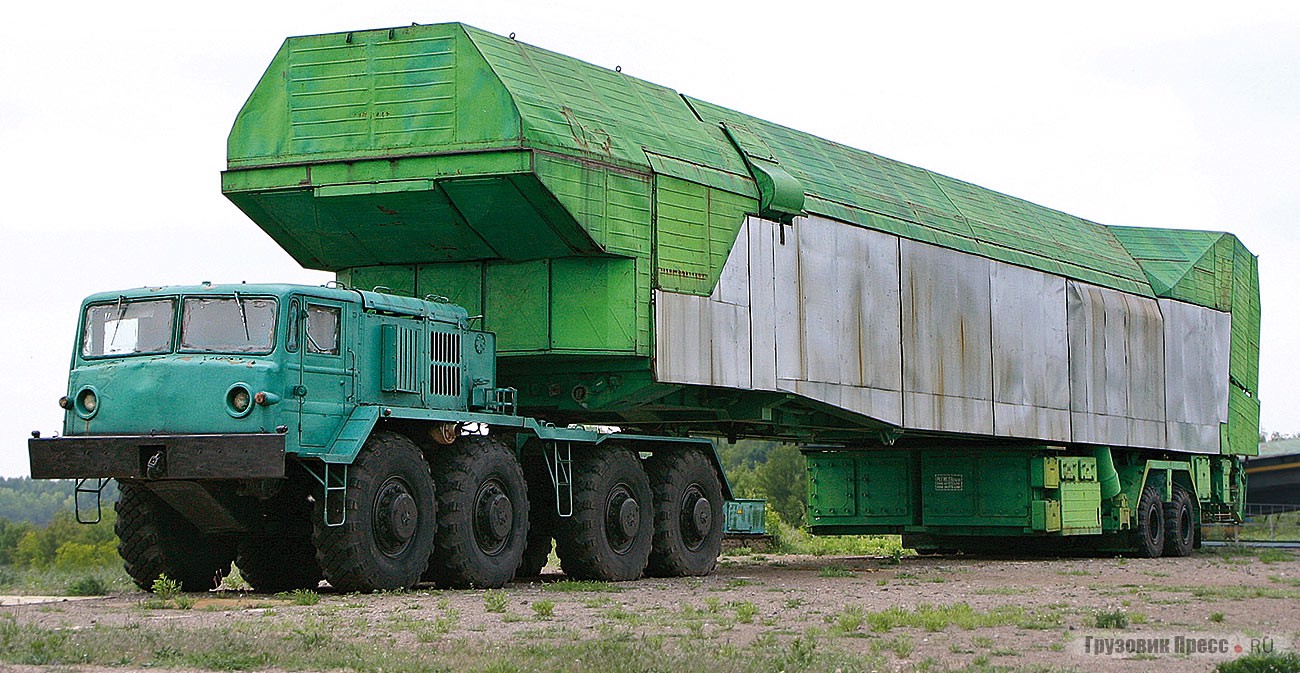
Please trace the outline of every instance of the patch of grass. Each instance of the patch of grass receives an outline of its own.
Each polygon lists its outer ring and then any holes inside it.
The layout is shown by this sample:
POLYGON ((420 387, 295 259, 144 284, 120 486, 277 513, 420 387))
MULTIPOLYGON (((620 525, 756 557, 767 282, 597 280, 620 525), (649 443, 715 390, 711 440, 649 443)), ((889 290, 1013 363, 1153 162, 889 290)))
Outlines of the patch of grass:
POLYGON ((540 619, 549 619, 553 617, 554 613, 555 604, 554 600, 545 599, 536 601, 531 604, 531 608, 535 616, 540 619))
POLYGON ((509 596, 507 592, 501 589, 492 589, 484 592, 483 597, 485 611, 492 613, 505 613, 509 600, 509 596))
POLYGON ((911 609, 897 606, 881 611, 867 613, 865 619, 872 632, 886 632, 894 628, 905 627, 920 628, 933 632, 941 631, 954 625, 967 630, 977 628, 1018 624, 1034 617, 1018 606, 1000 606, 988 611, 977 611, 964 601, 953 604, 940 606, 920 604, 911 609))
POLYGON ((591 592, 610 593, 622 591, 621 588, 610 582, 587 580, 563 580, 547 583, 542 585, 543 590, 561 592, 591 592))
POLYGON ((871 647, 872 653, 877 653, 885 651, 892 652, 897 658, 901 659, 908 658, 915 651, 915 644, 911 637, 905 634, 900 634, 887 639, 873 641, 871 647))
POLYGON ((153 581, 151 589, 155 596, 160 599, 166 601, 174 598, 181 593, 181 584, 177 581, 167 577, 165 574, 161 574, 158 578, 153 581))
POLYGON ((1300 578, 1285 577, 1273 575, 1268 577, 1269 581, 1296 587, 1300 587, 1300 578))
POLYGON ((98 577, 91 575, 87 575, 74 580, 68 584, 65 593, 70 596, 101 596, 108 594, 108 589, 103 580, 98 577))
POLYGON ((1213 612, 1208 616, 1208 620, 1213 623, 1220 624, 1225 621, 1225 614, 1222 612, 1213 612))
POLYGON ((1125 629, 1129 626, 1130 620, 1128 613, 1121 610, 1115 610, 1113 611, 1099 611, 1093 614, 1093 624, 1095 628, 1104 629, 1125 629))
POLYGON ((838 630, 845 633, 852 633, 858 631, 862 626, 866 618, 866 612, 863 607, 856 605, 852 605, 844 607, 840 612, 827 618, 833 621, 838 630))
POLYGON ((1234 660, 1220 663, 1215 669, 1216 673, 1300 673, 1300 656, 1293 652, 1284 653, 1256 654, 1234 660))
POLYGON ((738 601, 730 604, 737 621, 741 623, 752 623, 758 612, 757 606, 753 603, 749 601, 738 601))
POLYGON ((842 565, 832 564, 819 569, 818 576, 832 578, 839 578, 854 577, 855 573, 842 565))
POLYGON ((1295 557, 1289 552, 1282 549, 1263 549, 1259 551, 1258 560, 1267 564, 1282 562, 1289 562, 1295 560, 1295 557))
POLYGON ((285 592, 276 595, 291 600, 294 605, 309 606, 319 604, 321 597, 317 592, 307 589, 300 588, 289 592, 285 592))

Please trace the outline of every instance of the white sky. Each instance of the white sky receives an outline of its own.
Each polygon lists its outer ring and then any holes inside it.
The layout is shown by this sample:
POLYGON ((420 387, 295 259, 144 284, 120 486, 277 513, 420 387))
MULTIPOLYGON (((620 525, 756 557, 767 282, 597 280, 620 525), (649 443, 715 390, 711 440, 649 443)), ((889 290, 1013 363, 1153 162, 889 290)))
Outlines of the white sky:
POLYGON ((1300 203, 1300 3, 1115 2, 1067 3, 951 2, 758 3, 553 1, 549 2, 250 2, 236 0, 210 3, 8 2, 0 12, 0 228, 0 349, 10 357, 0 388, 0 476, 27 474, 26 438, 31 430, 58 431, 78 302, 92 292, 144 285, 213 282, 324 282, 328 275, 302 270, 219 193, 226 135, 239 109, 285 36, 458 20, 625 72, 728 107, 1107 224, 1228 230, 1259 255, 1264 309, 1261 395, 1265 430, 1300 433, 1300 284, 1294 280, 1300 254, 1295 218, 1300 203))

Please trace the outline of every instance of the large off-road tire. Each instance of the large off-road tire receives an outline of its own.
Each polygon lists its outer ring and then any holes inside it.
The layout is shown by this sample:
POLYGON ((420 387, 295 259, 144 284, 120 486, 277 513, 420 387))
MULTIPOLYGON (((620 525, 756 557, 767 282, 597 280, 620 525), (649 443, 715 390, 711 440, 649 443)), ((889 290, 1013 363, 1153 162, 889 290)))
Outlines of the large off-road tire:
POLYGON ((630 450, 617 447, 587 449, 575 458, 573 484, 574 514, 556 532, 556 545, 563 572, 573 578, 607 581, 637 580, 645 569, 651 548, 654 529, 653 518, 653 494, 639 458, 630 450))
POLYGON ((1164 536, 1163 552, 1165 556, 1183 557, 1191 555, 1196 539, 1196 530, 1199 526, 1190 494, 1182 488, 1175 488, 1170 502, 1163 504, 1164 524, 1164 536))
POLYGON ((645 466, 654 494, 654 536, 646 572, 649 576, 700 576, 709 574, 715 569, 722 542, 724 521, 722 488, 719 478, 710 461, 699 451, 658 452, 645 461, 645 466))
POLYGON ((452 446, 436 449, 432 460, 438 499, 437 533, 428 573, 440 586, 456 588, 496 588, 504 585, 514 576, 524 552, 527 540, 529 502, 523 473, 513 451, 497 436, 464 436, 452 446))
POLYGON ((313 538, 317 560, 325 577, 334 588, 342 592, 367 592, 408 588, 417 583, 427 566, 434 542, 436 506, 434 486, 427 463, 420 451, 410 439, 400 434, 381 431, 371 436, 348 471, 344 508, 346 522, 338 527, 325 525, 325 497, 318 498, 313 513, 313 538))
POLYGON ((230 571, 231 563, 235 556, 234 540, 226 537, 204 534, 155 494, 143 486, 122 481, 119 485, 119 498, 115 508, 117 515, 115 531, 119 539, 118 548, 128 574, 139 587, 147 591, 152 590, 153 582, 163 575, 180 583, 182 590, 191 592, 214 589, 230 571))
POLYGON ((1133 549, 1139 557, 1154 558, 1162 555, 1165 543, 1164 509, 1159 494, 1155 488, 1147 485, 1142 492, 1135 513, 1135 523, 1131 536, 1133 549))
POLYGON ((522 457, 522 466, 528 490, 529 506, 528 518, 529 524, 526 547, 514 576, 521 578, 538 576, 549 560, 558 519, 554 486, 543 456, 545 448, 540 446, 527 446, 522 457))

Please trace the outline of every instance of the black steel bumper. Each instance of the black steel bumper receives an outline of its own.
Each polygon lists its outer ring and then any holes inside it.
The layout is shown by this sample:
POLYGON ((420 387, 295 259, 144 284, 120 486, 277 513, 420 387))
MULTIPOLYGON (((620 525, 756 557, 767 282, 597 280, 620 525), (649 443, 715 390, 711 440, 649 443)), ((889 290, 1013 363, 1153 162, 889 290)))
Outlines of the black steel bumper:
POLYGON ((285 476, 285 435, 269 433, 253 434, 153 435, 115 435, 36 438, 28 439, 31 476, 36 479, 87 478, 126 478, 160 480, 173 479, 240 479, 281 478, 285 476))

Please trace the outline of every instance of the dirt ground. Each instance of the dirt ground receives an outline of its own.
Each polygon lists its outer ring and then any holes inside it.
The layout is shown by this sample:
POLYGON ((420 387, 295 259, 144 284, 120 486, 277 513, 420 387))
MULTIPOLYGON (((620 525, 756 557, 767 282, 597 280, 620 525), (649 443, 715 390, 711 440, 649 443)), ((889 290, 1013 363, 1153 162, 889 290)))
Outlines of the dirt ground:
POLYGON ((364 623, 375 629, 392 629, 399 623, 430 625, 450 637, 500 643, 545 629, 569 638, 600 638, 617 631, 714 640, 721 646, 746 646, 761 638, 815 638, 820 646, 884 658, 884 670, 940 670, 990 667, 1013 670, 1148 671, 1206 671, 1255 642, 1286 650, 1300 644, 1300 562, 1294 553, 1228 554, 1207 549, 1185 559, 1055 559, 1013 560, 959 556, 892 559, 758 555, 725 556, 716 574, 704 578, 650 579, 614 585, 568 583, 550 566, 540 581, 512 583, 501 593, 426 590, 372 595, 338 595, 322 587, 320 603, 305 606, 285 596, 269 597, 226 590, 198 596, 191 609, 142 610, 149 595, 141 592, 95 599, 42 604, 0 604, 0 610, 21 622, 75 630, 97 624, 136 628, 151 621, 176 626, 217 626, 255 619, 270 612, 308 622, 323 614, 345 611, 351 624, 364 623), (1098 644, 1155 650, 1116 654, 1093 654, 1098 644), (1180 654, 1173 649, 1189 644, 1229 652, 1180 654))

